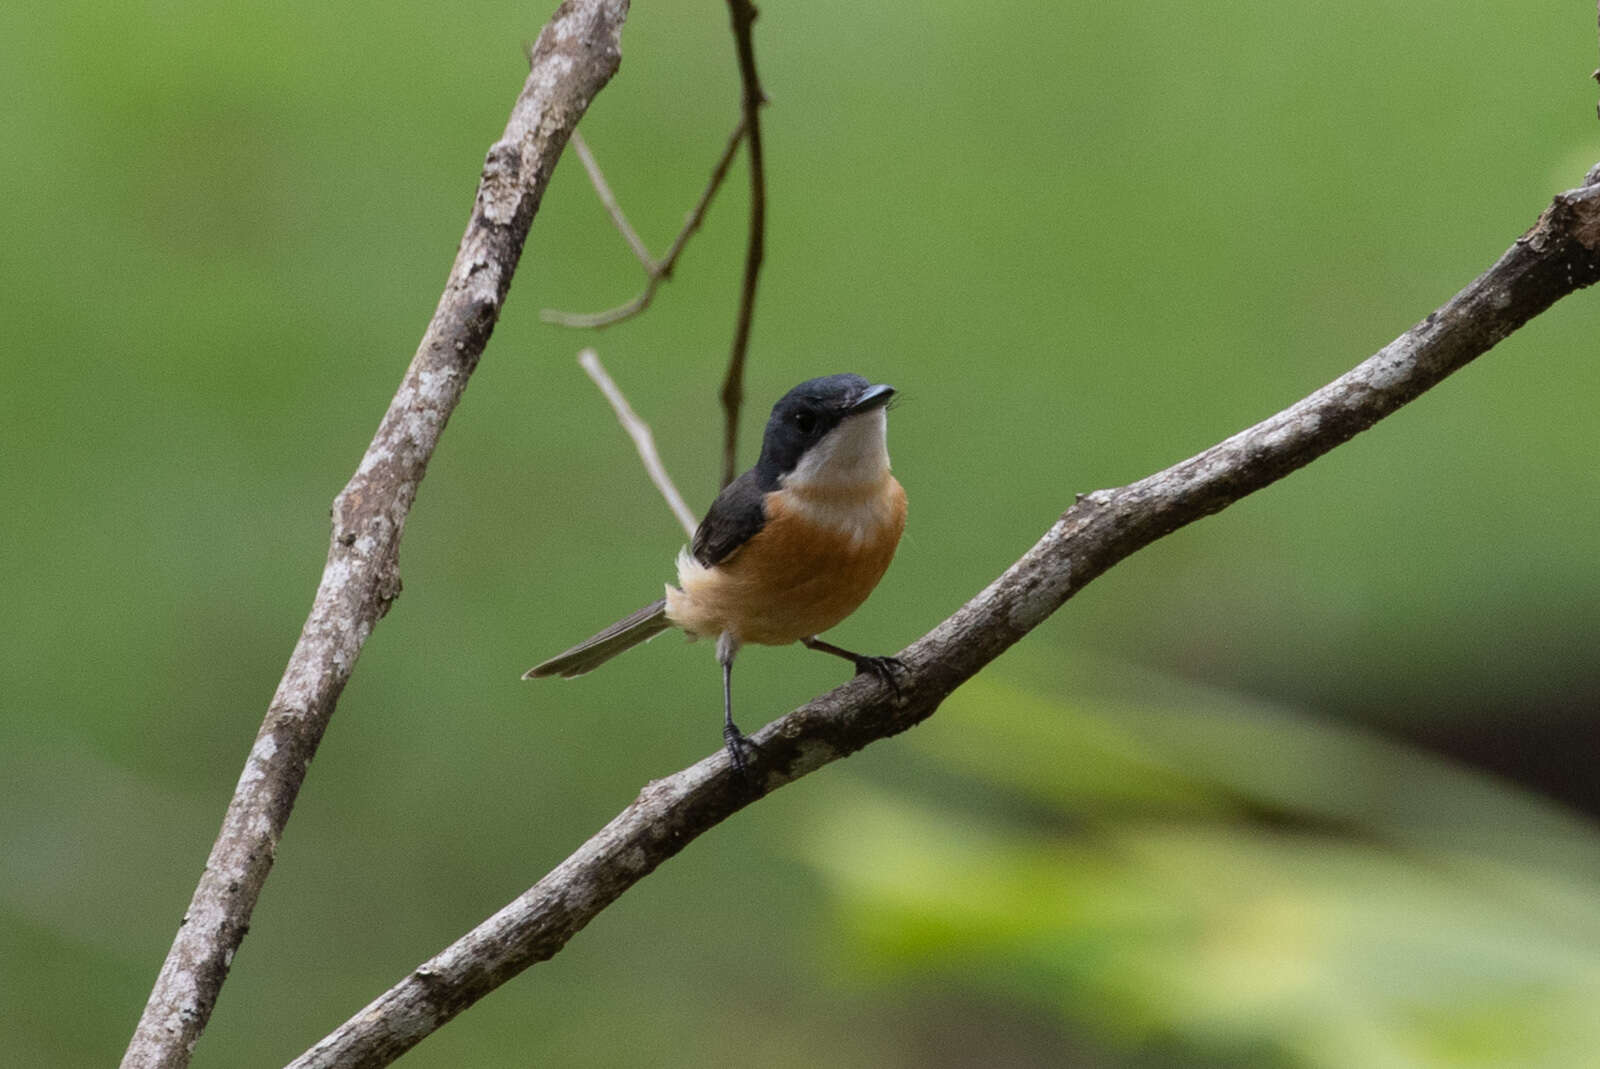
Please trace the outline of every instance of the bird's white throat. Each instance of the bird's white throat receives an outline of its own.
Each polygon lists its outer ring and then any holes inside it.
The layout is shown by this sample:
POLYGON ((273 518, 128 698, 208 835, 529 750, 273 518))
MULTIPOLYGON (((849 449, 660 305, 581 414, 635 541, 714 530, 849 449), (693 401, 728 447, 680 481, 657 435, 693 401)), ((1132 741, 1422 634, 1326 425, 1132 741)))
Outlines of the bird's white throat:
POLYGON ((780 486, 804 494, 836 495, 874 488, 880 485, 889 472, 890 462, 886 444, 887 422, 885 408, 879 408, 847 418, 806 451, 793 471, 780 477, 780 486))
POLYGON ((886 413, 882 407, 847 419, 807 451, 793 471, 779 478, 789 507, 798 510, 812 522, 846 537, 853 543, 863 545, 880 535, 888 526, 896 522, 890 486, 893 482, 886 442, 886 413))

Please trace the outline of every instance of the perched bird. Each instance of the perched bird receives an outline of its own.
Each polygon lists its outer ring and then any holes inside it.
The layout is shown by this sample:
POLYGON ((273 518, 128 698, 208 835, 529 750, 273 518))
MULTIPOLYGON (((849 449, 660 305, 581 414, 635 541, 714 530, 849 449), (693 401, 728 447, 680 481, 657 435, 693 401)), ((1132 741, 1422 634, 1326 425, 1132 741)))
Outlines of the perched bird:
POLYGON ((568 650, 532 668, 522 678, 579 676, 675 625, 693 638, 714 638, 723 678, 724 738, 735 768, 744 773, 746 739, 733 722, 730 668, 742 644, 784 645, 795 642, 849 660, 859 672, 870 671, 893 685, 896 659, 855 654, 816 638, 860 607, 884 575, 903 533, 906 511, 905 491, 891 473, 886 441, 886 404, 896 391, 853 374, 839 374, 803 381, 773 406, 758 463, 729 484, 715 499, 688 547, 677 558, 677 586, 667 585, 665 596, 568 650))

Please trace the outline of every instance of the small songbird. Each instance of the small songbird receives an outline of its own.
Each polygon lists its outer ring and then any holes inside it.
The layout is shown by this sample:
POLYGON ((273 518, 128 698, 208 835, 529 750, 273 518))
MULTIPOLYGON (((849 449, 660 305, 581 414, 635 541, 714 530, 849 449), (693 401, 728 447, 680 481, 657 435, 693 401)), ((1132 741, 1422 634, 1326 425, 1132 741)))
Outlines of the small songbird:
POLYGON ((893 686, 898 660, 855 654, 816 638, 860 607, 888 569, 904 528, 907 496, 891 473, 886 441, 886 404, 896 391, 853 374, 838 374, 805 381, 785 394, 771 410, 758 463, 722 489, 677 562, 677 586, 668 585, 662 598, 527 672, 523 679, 551 676, 575 677, 676 625, 692 638, 714 638, 723 678, 724 738, 735 768, 744 773, 746 739, 734 723, 731 708, 731 666, 742 644, 784 645, 795 642, 851 661, 858 672, 872 672, 893 686))

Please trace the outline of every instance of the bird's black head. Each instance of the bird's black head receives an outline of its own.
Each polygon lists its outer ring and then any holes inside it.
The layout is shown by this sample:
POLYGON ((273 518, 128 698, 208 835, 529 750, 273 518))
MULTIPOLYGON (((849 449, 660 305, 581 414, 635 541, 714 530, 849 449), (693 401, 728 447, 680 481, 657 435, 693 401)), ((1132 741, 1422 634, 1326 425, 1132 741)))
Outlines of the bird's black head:
POLYGON ((889 385, 875 385, 859 375, 845 373, 812 379, 795 386, 774 405, 765 432, 758 470, 764 484, 774 483, 779 476, 792 472, 810 449, 850 418, 883 407, 896 392, 889 385))

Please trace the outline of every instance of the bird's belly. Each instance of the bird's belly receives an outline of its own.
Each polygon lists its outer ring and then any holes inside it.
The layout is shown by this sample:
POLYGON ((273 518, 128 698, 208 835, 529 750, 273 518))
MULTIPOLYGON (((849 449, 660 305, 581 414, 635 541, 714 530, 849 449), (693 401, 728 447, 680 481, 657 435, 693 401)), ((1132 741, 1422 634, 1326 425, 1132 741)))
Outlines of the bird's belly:
POLYGON ((711 638, 730 631, 741 642, 774 645, 788 644, 830 629, 860 606, 878 583, 891 562, 904 525, 904 499, 896 482, 888 501, 854 530, 815 523, 802 508, 784 508, 778 495, 769 496, 768 518, 762 530, 728 560, 708 569, 691 560, 680 563, 679 589, 667 589, 669 619, 690 633, 711 638))

